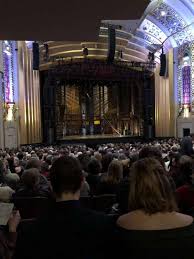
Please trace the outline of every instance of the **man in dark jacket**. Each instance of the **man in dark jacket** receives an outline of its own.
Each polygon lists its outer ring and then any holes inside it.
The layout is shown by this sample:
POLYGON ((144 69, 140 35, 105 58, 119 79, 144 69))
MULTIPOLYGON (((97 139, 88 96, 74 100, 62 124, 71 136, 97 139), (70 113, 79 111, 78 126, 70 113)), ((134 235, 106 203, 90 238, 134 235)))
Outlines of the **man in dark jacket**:
POLYGON ((56 197, 56 202, 50 209, 47 214, 27 230, 20 233, 17 244, 16 253, 16 259, 40 259, 63 259, 61 258, 76 259, 109 258, 110 254, 108 250, 111 241, 114 224, 114 219, 106 215, 89 210, 81 208, 79 203, 80 191, 83 181, 83 177, 81 167, 79 163, 76 159, 69 157, 62 157, 55 161, 51 169, 50 176, 52 187, 56 197))
POLYGON ((181 144, 181 153, 182 155, 186 155, 190 156, 194 154, 193 145, 194 138, 194 134, 189 135, 191 136, 186 136, 182 139, 181 144))

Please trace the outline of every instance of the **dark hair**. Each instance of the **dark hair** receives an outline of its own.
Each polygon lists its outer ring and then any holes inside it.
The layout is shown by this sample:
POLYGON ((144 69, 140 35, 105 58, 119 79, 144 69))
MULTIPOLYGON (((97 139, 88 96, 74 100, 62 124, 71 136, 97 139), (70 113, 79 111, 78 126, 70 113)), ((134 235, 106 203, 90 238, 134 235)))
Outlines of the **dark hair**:
POLYGON ((159 149, 159 148, 151 146, 145 146, 147 147, 143 147, 139 153, 139 159, 143 159, 149 157, 155 157, 157 160, 157 158, 162 159, 162 154, 159 149))
POLYGON ((19 160, 22 160, 24 156, 23 152, 19 152, 17 156, 19 160))
POLYGON ((86 173, 88 170, 88 164, 90 161, 90 157, 86 154, 82 154, 78 156, 78 159, 82 168, 82 171, 83 169, 86 173))
POLYGON ((33 159, 31 159, 27 162, 25 170, 26 169, 27 170, 28 169, 35 168, 39 170, 41 169, 41 161, 37 159, 31 158, 33 159))
POLYGON ((106 172, 107 174, 108 168, 110 164, 113 159, 113 154, 112 153, 109 153, 105 154, 102 158, 102 162, 101 160, 102 166, 102 170, 105 174, 106 172))
POLYGON ((63 193, 67 193, 69 192, 74 193, 80 189, 81 187, 81 183, 83 179, 83 176, 81 166, 78 160, 74 158, 63 156, 65 157, 61 157, 54 162, 50 170, 50 179, 53 190, 58 197, 60 197, 63 193))
POLYGON ((191 177, 193 170, 193 161, 191 157, 184 155, 185 156, 181 156, 181 158, 179 160, 179 167, 181 176, 184 183, 190 183, 191 185, 191 177))
POLYGON ((165 169, 165 164, 162 157, 162 154, 159 148, 157 147, 149 146, 145 146, 147 147, 144 147, 140 150, 139 155, 139 159, 150 158, 154 158, 158 160, 165 169))
POLYGON ((22 181, 25 186, 30 189, 34 189, 37 184, 39 183, 40 177, 39 170, 35 168, 30 168, 32 169, 25 170, 21 178, 22 181))
POLYGON ((88 163, 88 173, 93 174, 91 175, 96 175, 100 174, 102 169, 102 165, 101 165, 100 161, 94 158, 88 163))
POLYGON ((131 168, 130 176, 129 199, 129 210, 143 210, 145 213, 152 214, 159 212, 171 212, 177 210, 177 208, 173 192, 169 181, 164 169, 158 160, 151 158, 146 158, 138 161, 133 164, 131 168))

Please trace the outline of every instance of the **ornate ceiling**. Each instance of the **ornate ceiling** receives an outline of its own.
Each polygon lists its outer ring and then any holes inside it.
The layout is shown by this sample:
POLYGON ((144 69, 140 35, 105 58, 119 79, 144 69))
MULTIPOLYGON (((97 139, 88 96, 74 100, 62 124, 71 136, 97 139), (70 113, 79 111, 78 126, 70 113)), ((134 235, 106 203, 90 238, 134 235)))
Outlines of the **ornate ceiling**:
POLYGON ((140 20, 103 20, 100 27, 99 36, 98 41, 88 42, 64 42, 49 42, 50 46, 49 47, 52 57, 61 55, 65 58, 82 58, 82 49, 84 45, 88 48, 90 57, 101 58, 106 58, 108 49, 108 24, 112 24, 116 25, 116 59, 121 49, 123 55, 122 60, 131 61, 139 61, 137 62, 147 61, 149 51, 150 52, 155 53, 155 60, 158 64, 162 46, 164 47, 164 52, 168 52, 169 49, 180 46, 185 43, 188 43, 194 41, 194 0, 152 0, 143 14, 140 20))
POLYGON ((158 61, 159 53, 163 44, 164 52, 173 47, 176 47, 188 42, 192 42, 194 39, 194 1, 190 0, 163 0, 165 1, 157 0, 153 0, 149 5, 143 15, 136 30, 135 31, 131 40, 131 41, 135 42, 140 45, 140 39, 142 39, 144 43, 143 45, 147 50, 155 52, 156 62, 158 61))

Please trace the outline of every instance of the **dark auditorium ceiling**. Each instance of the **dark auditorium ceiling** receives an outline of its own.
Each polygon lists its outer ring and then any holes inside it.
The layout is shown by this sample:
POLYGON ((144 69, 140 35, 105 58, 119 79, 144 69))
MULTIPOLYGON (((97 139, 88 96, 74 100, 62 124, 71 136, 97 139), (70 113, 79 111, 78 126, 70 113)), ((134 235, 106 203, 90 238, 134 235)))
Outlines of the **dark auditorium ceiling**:
POLYGON ((93 0, 54 0, 56 1, 36 0, 31 1, 23 0, 18 1, 2 1, 1 6, 1 11, 0 22, 1 26, 0 35, 0 40, 55 40, 82 41, 95 41, 98 37, 100 21, 103 20, 124 20, 139 19, 150 1, 148 0, 93 0))

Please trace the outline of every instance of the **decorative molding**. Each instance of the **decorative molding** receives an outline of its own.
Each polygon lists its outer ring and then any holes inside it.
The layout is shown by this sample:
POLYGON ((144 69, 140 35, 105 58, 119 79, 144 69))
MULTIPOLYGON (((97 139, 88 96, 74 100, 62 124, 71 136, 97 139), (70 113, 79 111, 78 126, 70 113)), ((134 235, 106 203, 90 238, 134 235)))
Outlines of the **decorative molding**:
POLYGON ((187 42, 190 42, 194 40, 194 36, 190 27, 183 29, 188 25, 180 14, 174 9, 167 4, 163 2, 150 14, 157 20, 165 27, 166 27, 169 32, 169 35, 174 34, 172 33, 177 32, 173 37, 177 43, 178 47, 179 46, 187 42))

